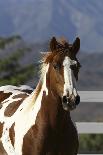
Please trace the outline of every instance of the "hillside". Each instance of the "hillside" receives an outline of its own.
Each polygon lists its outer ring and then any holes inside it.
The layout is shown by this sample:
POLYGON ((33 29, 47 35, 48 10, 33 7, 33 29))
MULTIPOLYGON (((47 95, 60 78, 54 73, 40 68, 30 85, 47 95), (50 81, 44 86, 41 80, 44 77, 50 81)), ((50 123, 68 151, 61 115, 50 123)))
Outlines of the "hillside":
POLYGON ((38 1, 30 0, 10 0, 6 1, 0 1, 0 35, 3 36, 7 36, 11 35, 18 34, 25 38, 27 40, 31 42, 44 42, 53 35, 60 36, 64 36, 68 38, 72 41, 76 35, 79 35, 81 39, 81 49, 86 50, 98 51, 102 51, 103 47, 103 22, 102 18, 103 10, 102 5, 103 7, 103 2, 102 0, 96 1, 98 0, 85 0, 87 1, 80 0, 76 1, 76 0, 43 0, 36 0, 38 1))
POLYGON ((82 52, 80 52, 78 57, 79 57, 82 67, 80 71, 78 86, 80 90, 103 90, 103 62, 102 57, 103 59, 103 53, 98 53, 98 51, 96 52, 91 54, 87 54, 82 52))

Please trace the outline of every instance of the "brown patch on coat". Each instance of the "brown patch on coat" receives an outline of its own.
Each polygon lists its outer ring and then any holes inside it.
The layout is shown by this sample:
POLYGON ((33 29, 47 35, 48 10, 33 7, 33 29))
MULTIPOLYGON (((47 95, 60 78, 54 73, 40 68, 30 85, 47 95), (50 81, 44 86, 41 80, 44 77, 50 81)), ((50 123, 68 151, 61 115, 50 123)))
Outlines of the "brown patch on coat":
POLYGON ((0 138, 1 138, 3 131, 3 124, 5 123, 0 123, 0 138))
POLYGON ((29 96, 25 93, 26 94, 20 94, 13 96, 13 99, 20 98, 21 98, 21 100, 15 101, 9 104, 6 108, 4 114, 5 116, 10 117, 14 114, 21 104, 25 99, 26 98, 29 96))
POLYGON ((27 89, 22 89, 24 90, 20 89, 15 89, 13 90, 18 90, 18 91, 30 94, 34 91, 33 90, 27 89))
POLYGON ((24 99, 29 96, 25 93, 26 94, 20 94, 13 96, 13 99, 19 98, 24 99))
MULTIPOLYGON (((5 99, 9 98, 12 94, 11 92, 7 93, 4 93, 4 91, 0 91, 0 103, 2 103, 5 99)), ((1 104, 0 106, 1 108, 1 104)))
POLYGON ((9 130, 9 136, 12 144, 14 147, 15 136, 14 125, 16 124, 13 124, 9 130))
POLYGON ((4 101, 12 95, 12 93, 11 92, 7 93, 4 93, 4 91, 0 91, 0 110, 5 102, 2 101, 4 101), (3 103, 2 104, 2 102, 3 102, 3 103))
POLYGON ((25 89, 21 91, 29 94, 31 94, 33 90, 32 90, 25 89))
POLYGON ((2 108, 2 104, 0 104, 0 110, 2 108))
POLYGON ((19 101, 15 101, 9 104, 5 110, 4 115, 8 117, 11 117, 16 111, 19 107, 23 101, 24 100, 17 100, 19 101))
POLYGON ((7 155, 6 151, 5 150, 1 141, 0 142, 0 155, 7 155))

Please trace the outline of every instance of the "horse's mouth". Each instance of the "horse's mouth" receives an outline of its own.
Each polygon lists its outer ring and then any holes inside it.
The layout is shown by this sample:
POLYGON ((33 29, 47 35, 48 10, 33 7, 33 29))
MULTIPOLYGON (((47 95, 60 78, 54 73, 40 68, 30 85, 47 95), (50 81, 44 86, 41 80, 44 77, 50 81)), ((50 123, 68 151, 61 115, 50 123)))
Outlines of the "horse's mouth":
POLYGON ((70 111, 75 109, 76 107, 76 105, 74 104, 66 103, 62 102, 63 109, 67 111, 70 111))

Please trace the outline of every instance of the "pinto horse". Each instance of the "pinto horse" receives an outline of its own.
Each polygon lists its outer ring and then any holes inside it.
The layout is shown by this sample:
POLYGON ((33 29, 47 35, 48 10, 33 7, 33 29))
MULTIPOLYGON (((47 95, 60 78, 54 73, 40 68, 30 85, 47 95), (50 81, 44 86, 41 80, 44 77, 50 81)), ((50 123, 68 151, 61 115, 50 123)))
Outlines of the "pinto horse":
POLYGON ((38 84, 35 90, 32 90, 32 88, 26 86, 22 86, 18 87, 9 85, 0 87, 0 155, 76 155, 78 151, 78 136, 76 128, 71 119, 70 115, 70 111, 76 108, 80 101, 80 98, 77 92, 76 87, 76 82, 78 79, 78 75, 80 64, 76 57, 80 47, 80 39, 77 37, 73 44, 69 44, 66 40, 62 40, 58 41, 54 36, 50 42, 50 51, 44 54, 42 60, 40 79, 38 84))

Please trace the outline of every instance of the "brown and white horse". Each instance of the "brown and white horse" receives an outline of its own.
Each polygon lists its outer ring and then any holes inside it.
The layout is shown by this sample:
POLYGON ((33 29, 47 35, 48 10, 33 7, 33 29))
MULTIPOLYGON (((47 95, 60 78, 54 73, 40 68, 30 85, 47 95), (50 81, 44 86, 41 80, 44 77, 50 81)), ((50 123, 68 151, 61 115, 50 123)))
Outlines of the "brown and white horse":
POLYGON ((34 91, 30 88, 26 86, 22 86, 18 87, 14 86, 4 86, 0 87, 0 155, 76 155, 78 151, 78 136, 76 128, 73 123, 70 116, 70 111, 76 108, 80 101, 80 98, 77 92, 76 87, 76 82, 78 78, 78 74, 80 66, 80 64, 76 57, 77 52, 79 51, 80 45, 80 39, 76 38, 75 42, 72 44, 67 43, 65 40, 57 41, 55 37, 53 37, 50 42, 50 52, 45 53, 42 60, 41 74, 39 83, 34 91))

